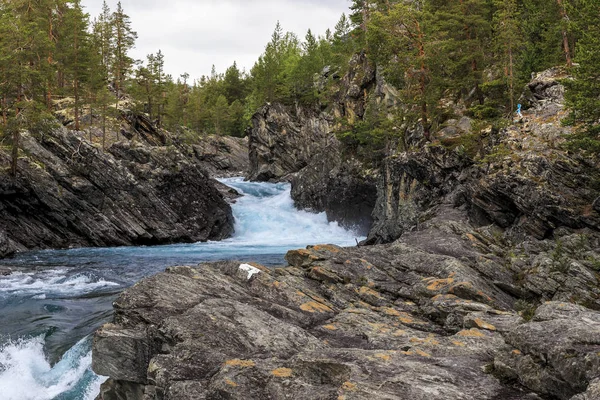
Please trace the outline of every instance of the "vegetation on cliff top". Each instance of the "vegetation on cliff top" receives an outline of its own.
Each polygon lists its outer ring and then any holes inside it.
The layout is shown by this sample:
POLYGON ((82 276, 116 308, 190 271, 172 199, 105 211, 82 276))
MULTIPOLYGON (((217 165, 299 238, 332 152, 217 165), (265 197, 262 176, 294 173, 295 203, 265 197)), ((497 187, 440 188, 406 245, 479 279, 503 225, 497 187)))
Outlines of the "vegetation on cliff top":
POLYGON ((388 82, 398 89, 402 107, 390 107, 375 103, 368 105, 364 118, 351 122, 344 133, 362 146, 380 146, 388 136, 402 136, 405 130, 419 123, 427 138, 454 115, 464 113, 478 120, 495 120, 514 115, 521 89, 533 73, 558 64, 566 64, 574 77, 567 85, 567 99, 572 111, 569 122, 585 127, 573 143, 580 147, 599 148, 600 88, 597 69, 600 47, 596 17, 600 12, 600 0, 461 0, 445 1, 353 0, 349 17, 343 15, 333 31, 318 38, 309 30, 303 40, 277 26, 263 53, 250 71, 241 71, 235 63, 223 74, 216 72, 190 83, 188 73, 174 78, 164 72, 165 55, 159 50, 142 62, 128 56, 137 36, 121 4, 112 12, 105 3, 101 14, 91 22, 78 0, 16 0, 0 3, 0 128, 2 140, 17 151, 20 129, 38 130, 49 129, 48 123, 59 99, 70 98, 74 115, 67 121, 76 131, 84 128, 83 122, 103 127, 103 146, 107 129, 117 129, 110 124, 120 117, 118 109, 129 108, 146 113, 160 127, 191 136, 207 133, 242 135, 256 109, 266 102, 325 107, 330 100, 330 89, 348 68, 348 62, 355 53, 364 52, 388 82))

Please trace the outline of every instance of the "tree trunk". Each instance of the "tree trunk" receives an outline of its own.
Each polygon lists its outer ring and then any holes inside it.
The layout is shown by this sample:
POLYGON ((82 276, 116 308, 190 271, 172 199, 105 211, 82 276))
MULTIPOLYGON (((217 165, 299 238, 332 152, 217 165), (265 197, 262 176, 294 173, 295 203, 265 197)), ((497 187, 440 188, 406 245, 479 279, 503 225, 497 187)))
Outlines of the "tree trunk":
MULTIPOLYGON (((567 64, 567 67, 571 68, 573 65, 570 48, 568 33, 566 30, 562 30, 563 44, 563 48, 567 64)), ((560 9, 561 19, 566 22, 568 21, 568 16, 565 8, 561 0, 557 0, 557 3, 560 9)))
POLYGON ((74 88, 75 105, 74 107, 75 109, 75 130, 80 132, 80 118, 79 113, 80 115, 79 102, 79 84, 78 67, 79 69, 78 60, 79 53, 78 48, 78 36, 76 30, 74 38, 75 64, 74 88))

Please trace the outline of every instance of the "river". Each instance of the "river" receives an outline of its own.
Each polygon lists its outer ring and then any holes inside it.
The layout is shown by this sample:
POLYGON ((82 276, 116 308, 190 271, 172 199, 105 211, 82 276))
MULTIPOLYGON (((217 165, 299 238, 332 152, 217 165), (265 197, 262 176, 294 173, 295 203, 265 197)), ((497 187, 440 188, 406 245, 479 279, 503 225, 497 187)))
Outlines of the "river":
POLYGON ((221 180, 245 195, 232 206, 236 223, 234 237, 225 241, 171 246, 98 249, 78 249, 63 251, 43 251, 23 253, 12 259, 0 260, 0 266, 7 266, 15 271, 9 276, 0 278, 0 400, 94 400, 104 379, 91 372, 91 336, 97 328, 112 319, 112 303, 121 291, 143 278, 163 271, 166 267, 176 265, 195 265, 201 262, 232 259, 257 262, 267 266, 281 265, 288 250, 315 244, 332 244, 351 246, 361 239, 357 234, 327 221, 326 215, 295 210, 290 194, 290 184, 246 183, 240 177, 221 180))

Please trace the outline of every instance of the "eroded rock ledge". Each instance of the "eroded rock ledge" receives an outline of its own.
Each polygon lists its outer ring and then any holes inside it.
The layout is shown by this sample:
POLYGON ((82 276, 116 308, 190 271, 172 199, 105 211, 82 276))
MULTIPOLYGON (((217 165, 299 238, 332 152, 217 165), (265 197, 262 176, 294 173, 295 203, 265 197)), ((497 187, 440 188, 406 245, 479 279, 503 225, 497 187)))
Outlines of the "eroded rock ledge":
POLYGON ((531 240, 517 246, 507 245, 492 227, 473 229, 462 222, 466 216, 456 209, 442 210, 418 230, 407 234, 393 244, 347 249, 330 246, 317 246, 287 253, 288 267, 269 269, 254 264, 260 273, 232 261, 192 267, 175 267, 144 281, 123 293, 115 303, 115 322, 99 330, 94 339, 93 370, 110 377, 98 399, 182 400, 187 399, 404 399, 416 400, 549 399, 589 400, 598 398, 600 371, 600 311, 598 276, 600 237, 590 232, 566 235, 558 242, 531 240))

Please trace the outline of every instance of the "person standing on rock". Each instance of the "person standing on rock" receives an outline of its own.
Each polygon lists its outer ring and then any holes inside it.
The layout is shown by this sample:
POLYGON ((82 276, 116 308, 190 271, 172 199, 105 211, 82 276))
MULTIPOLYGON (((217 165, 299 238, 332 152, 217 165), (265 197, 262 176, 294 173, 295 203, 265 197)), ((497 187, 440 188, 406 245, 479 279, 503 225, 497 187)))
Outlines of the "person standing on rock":
POLYGON ((522 119, 523 118, 522 109, 522 105, 520 104, 518 104, 518 108, 516 113, 518 117, 522 119))

